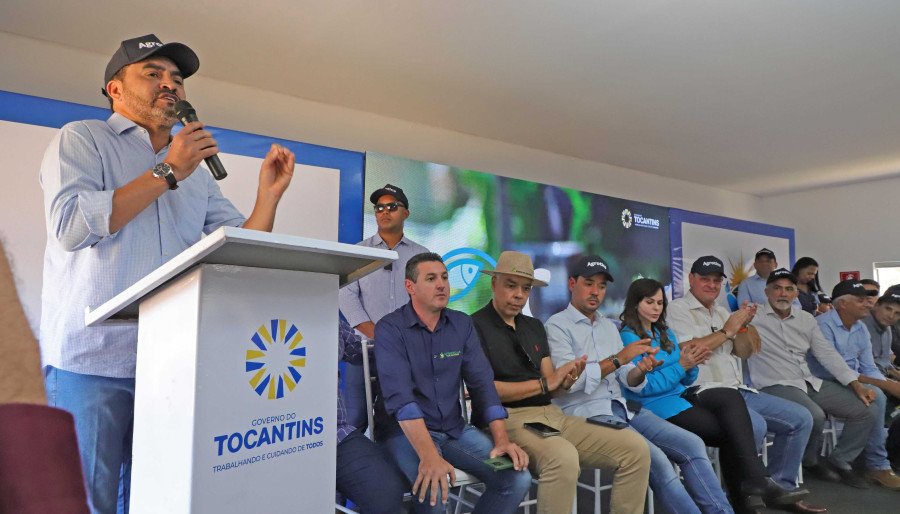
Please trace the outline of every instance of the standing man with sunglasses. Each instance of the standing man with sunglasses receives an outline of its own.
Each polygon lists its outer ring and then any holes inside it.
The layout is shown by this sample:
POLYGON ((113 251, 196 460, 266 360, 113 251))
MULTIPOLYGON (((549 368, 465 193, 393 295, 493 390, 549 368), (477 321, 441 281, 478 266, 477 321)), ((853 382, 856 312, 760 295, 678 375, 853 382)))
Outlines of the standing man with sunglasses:
MULTIPOLYGON (((400 258, 382 269, 370 274, 340 290, 339 303, 342 314, 352 326, 367 338, 374 339, 375 324, 385 315, 408 303, 409 299, 404 283, 406 262, 415 255, 428 252, 425 247, 404 236, 404 222, 409 216, 409 202, 402 189, 389 183, 372 193, 368 199, 373 204, 378 230, 376 234, 358 243, 359 245, 396 251, 400 258)), ((344 372, 344 398, 347 410, 348 422, 364 431, 368 425, 365 398, 363 369, 361 365, 347 363, 344 372)))

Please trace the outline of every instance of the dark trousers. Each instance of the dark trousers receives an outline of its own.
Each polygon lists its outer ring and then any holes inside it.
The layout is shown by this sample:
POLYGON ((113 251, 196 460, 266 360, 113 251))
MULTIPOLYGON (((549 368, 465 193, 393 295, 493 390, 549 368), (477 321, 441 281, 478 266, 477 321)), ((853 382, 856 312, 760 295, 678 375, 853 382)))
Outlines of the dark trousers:
POLYGON ((381 448, 363 435, 362 431, 356 430, 341 441, 337 447, 336 466, 336 487, 339 492, 354 503, 362 514, 396 514, 402 511, 402 499, 409 486, 398 468, 381 448))
POLYGON ((742 497, 740 488, 742 481, 765 478, 767 473, 758 455, 754 439, 751 421, 743 398, 737 390, 725 388, 715 388, 706 390, 699 394, 685 394, 685 398, 692 403, 693 407, 667 419, 672 423, 699 436, 707 446, 717 447, 720 451, 719 456, 724 480, 733 502, 742 497))

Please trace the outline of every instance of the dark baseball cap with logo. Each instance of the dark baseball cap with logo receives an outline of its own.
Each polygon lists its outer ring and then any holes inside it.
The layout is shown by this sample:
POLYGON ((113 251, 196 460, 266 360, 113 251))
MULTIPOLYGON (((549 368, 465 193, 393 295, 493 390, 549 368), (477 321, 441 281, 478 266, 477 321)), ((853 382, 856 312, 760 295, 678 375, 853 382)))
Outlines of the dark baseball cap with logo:
POLYGON ((763 256, 766 256, 772 258, 773 260, 777 260, 775 255, 773 251, 769 249, 765 248, 760 249, 755 255, 755 259, 757 259, 763 256))
POLYGON ((767 285, 777 280, 781 279, 785 279, 790 280, 794 285, 798 284, 798 280, 796 276, 789 270, 785 268, 780 268, 770 273, 770 274, 766 281, 767 285))
POLYGON ((409 210, 409 203, 407 198, 402 189, 396 186, 387 183, 383 188, 378 189, 371 194, 369 199, 372 204, 377 204, 378 199, 383 196, 388 195, 393 196, 397 201, 402 202, 405 208, 409 210))
POLYGON ((900 288, 896 287, 891 287, 887 291, 879 300, 880 303, 889 303, 896 304, 900 305, 900 288))
POLYGON ((199 67, 199 60, 195 52, 187 46, 181 43, 168 43, 164 44, 153 34, 147 35, 122 41, 119 47, 107 64, 104 76, 104 87, 117 72, 127 65, 142 61, 153 56, 167 57, 173 61, 180 71, 183 78, 187 78, 195 73, 199 67))
POLYGON ((614 278, 611 274, 609 266, 601 257, 594 255, 590 255, 579 258, 570 268, 569 274, 569 278, 590 277, 596 274, 604 274, 609 282, 613 282, 614 278))
POLYGON ((863 297, 867 297, 867 291, 860 281, 852 279, 842 281, 835 285, 831 295, 832 299, 836 299, 846 295, 850 295, 863 297))
POLYGON ((697 259, 693 264, 689 273, 705 276, 713 274, 718 274, 724 277, 725 275, 725 270, 723 262, 715 256, 704 256, 697 259))

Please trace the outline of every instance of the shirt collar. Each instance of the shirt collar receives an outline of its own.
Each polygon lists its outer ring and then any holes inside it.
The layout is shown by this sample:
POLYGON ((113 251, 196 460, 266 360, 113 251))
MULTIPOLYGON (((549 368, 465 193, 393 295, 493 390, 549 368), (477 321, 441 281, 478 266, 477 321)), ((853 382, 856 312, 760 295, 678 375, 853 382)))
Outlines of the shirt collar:
MULTIPOLYGON (((493 301, 489 300, 487 304, 483 309, 489 317, 493 324, 499 327, 506 327, 510 329, 514 329, 504 321, 499 314, 496 309, 493 305, 493 301)), ((524 316, 521 312, 515 316, 514 321, 517 328, 519 325, 519 320, 524 316)))
MULTIPOLYGON (((404 326, 411 327, 418 325, 427 330, 427 327, 421 320, 415 311, 410 300, 401 308, 404 321, 404 326)), ((449 318, 447 315, 447 308, 443 308, 441 312, 440 318, 434 330, 437 331, 444 323, 449 322, 449 318)))
MULTIPOLYGON (((701 309, 708 313, 710 312, 710 309, 706 308, 694 295, 692 291, 688 290, 687 294, 683 297, 687 300, 688 305, 691 310, 701 309)), ((715 311, 715 303, 712 310, 715 311)))
POLYGON ((108 118, 107 122, 110 127, 116 134, 120 135, 127 130, 137 127, 137 124, 133 121, 116 112, 108 118))
MULTIPOLYGON (((838 313, 837 309, 831 308, 827 313, 820 315, 826 322, 831 324, 835 328, 839 328, 847 331, 847 329, 844 325, 838 313)), ((850 333, 860 330, 863 325, 861 320, 854 323, 849 330, 850 333)))
POLYGON ((581 312, 571 303, 569 303, 565 311, 566 315, 573 324, 584 323, 592 326, 600 320, 604 316, 599 311, 595 312, 595 317, 593 322, 585 315, 581 312))
MULTIPOLYGON (((377 232, 373 235, 372 241, 377 245, 381 245, 388 246, 377 232)), ((397 244, 397 246, 404 244, 409 244, 409 240, 404 235, 397 244)))

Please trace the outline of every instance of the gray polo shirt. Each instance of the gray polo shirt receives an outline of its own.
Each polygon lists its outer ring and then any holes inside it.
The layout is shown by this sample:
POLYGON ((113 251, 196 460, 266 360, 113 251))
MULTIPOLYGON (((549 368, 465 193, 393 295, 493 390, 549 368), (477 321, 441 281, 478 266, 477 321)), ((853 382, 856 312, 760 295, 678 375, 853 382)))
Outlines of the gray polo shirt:
POLYGON ((749 373, 754 386, 762 388, 774 385, 784 385, 796 387, 805 391, 807 382, 818 392, 823 380, 812 374, 807 362, 807 356, 810 352, 841 384, 846 385, 858 378, 858 373, 850 369, 833 344, 824 337, 814 317, 801 309, 792 307, 790 315, 782 320, 768 301, 758 309, 752 323, 761 337, 761 351, 748 358, 749 373))
POLYGON ((860 321, 867 327, 869 332, 875 364, 882 372, 893 367, 891 355, 892 351, 892 327, 888 326, 881 326, 875 319, 873 314, 871 314, 860 321))

